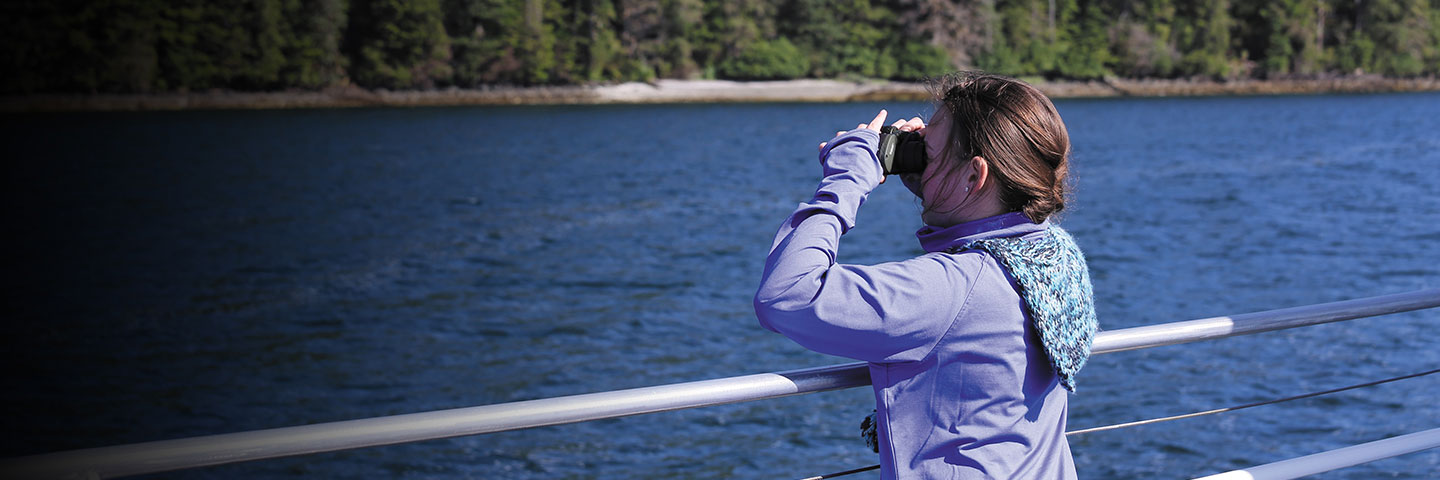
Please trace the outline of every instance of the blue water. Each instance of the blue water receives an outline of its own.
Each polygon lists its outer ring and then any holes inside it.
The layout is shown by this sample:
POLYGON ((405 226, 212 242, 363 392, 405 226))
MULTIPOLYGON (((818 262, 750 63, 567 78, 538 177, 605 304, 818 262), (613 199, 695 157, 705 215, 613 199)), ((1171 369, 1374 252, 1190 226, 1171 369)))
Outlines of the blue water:
MULTIPOLYGON (((4 361, 12 372, 3 399, 3 456, 451 408, 826 365, 849 360, 812 353, 757 326, 749 302, 774 229, 816 185, 815 144, 887 107, 894 114, 926 114, 927 105, 894 103, 405 109, 12 115, 3 118, 8 149, 4 361)), ((1111 329, 1440 287, 1440 94, 1056 101, 1074 142, 1075 198, 1062 221, 1090 256, 1102 328, 1111 329)), ((868 388, 513 432, 201 469, 162 475, 168 478, 337 477, 480 478, 796 478, 872 464, 877 460, 858 437, 858 422, 874 405, 868 388)), ((1440 362, 1440 309, 1231 339, 1093 357, 1070 404, 1072 429, 1240 404, 1435 368, 1440 362)), ((1440 426, 1440 378, 1427 377, 1328 397, 1071 439, 1084 478, 1189 478, 1440 426)), ((839 252, 843 263, 876 263, 917 255, 918 202, 894 181, 872 194, 839 252)), ((1428 451, 1325 474, 1317 478, 1432 478, 1440 468, 1440 451, 1428 451)))

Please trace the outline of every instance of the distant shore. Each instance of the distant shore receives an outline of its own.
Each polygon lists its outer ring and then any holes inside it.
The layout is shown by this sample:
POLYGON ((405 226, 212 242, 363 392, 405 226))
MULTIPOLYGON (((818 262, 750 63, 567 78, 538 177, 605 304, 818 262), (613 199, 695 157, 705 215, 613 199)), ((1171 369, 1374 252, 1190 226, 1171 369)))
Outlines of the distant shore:
MULTIPOLYGON (((661 80, 651 83, 631 83, 591 86, 457 88, 417 91, 370 90, 354 87, 312 91, 254 92, 219 91, 146 94, 57 94, 0 96, 0 112, 89 111, 122 111, 317 108, 402 106, 654 104, 659 103, 813 102, 882 101, 915 101, 929 98, 925 84, 878 81, 804 80, 745 82, 709 80, 661 80)), ((1039 82, 1034 85, 1053 98, 1195 96, 1258 95, 1440 91, 1440 78, 1406 79, 1359 75, 1321 78, 1222 81, 1158 79, 1112 79, 1082 82, 1039 82)))

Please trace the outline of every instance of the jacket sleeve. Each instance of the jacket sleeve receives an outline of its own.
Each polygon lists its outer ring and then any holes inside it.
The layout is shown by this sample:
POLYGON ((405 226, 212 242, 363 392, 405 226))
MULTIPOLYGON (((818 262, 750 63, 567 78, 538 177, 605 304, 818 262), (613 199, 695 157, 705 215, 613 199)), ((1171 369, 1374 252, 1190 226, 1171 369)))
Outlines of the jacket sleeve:
MULTIPOLYGON (((976 256, 931 254, 904 261, 870 266, 840 265, 835 262, 840 236, 854 226, 855 213, 873 185, 832 173, 827 159, 827 174, 813 200, 800 205, 780 228, 767 260, 754 304, 761 325, 786 336, 805 347, 818 352, 878 363, 922 360, 945 333, 959 313, 973 283, 966 272, 976 272, 971 268, 956 268, 955 261, 975 261, 976 256)), ((866 152, 863 145, 841 145, 826 152, 834 159, 835 155, 873 156, 873 148, 866 152)))

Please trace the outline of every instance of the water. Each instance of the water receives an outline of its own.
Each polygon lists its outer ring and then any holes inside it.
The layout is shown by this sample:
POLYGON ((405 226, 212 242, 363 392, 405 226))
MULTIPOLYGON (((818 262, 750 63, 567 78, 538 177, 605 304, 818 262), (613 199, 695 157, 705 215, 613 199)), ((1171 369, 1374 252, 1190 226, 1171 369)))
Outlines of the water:
MULTIPOLYGON (((774 229, 816 184, 815 144, 887 107, 894 114, 925 114, 923 104, 792 104, 11 115, 7 118, 6 337, 2 358, 13 373, 3 400, 3 456, 469 406, 842 363, 844 359, 812 353, 757 326, 749 302, 774 229)), ((1074 142, 1076 199, 1062 221, 1090 256, 1102 328, 1110 329, 1440 287, 1440 94, 1397 95, 1058 101, 1074 142)), ((858 435, 858 422, 874 405, 868 388, 507 433, 201 469, 162 475, 168 478, 335 477, 486 478, 796 478, 875 463, 858 435)), ((1440 361, 1440 343, 1432 334, 1440 311, 1427 311, 1232 339, 1093 357, 1071 402, 1071 426, 1080 428, 1239 404, 1434 368, 1440 361)), ((1188 478, 1440 426, 1440 379, 1427 378, 1225 415, 1071 438, 1079 470, 1085 478, 1188 478)), ((917 255, 918 203, 896 181, 875 191, 841 246, 841 262, 876 263, 917 255)), ((1429 451, 1335 472, 1319 478, 1430 478, 1440 467, 1440 451, 1429 451)))

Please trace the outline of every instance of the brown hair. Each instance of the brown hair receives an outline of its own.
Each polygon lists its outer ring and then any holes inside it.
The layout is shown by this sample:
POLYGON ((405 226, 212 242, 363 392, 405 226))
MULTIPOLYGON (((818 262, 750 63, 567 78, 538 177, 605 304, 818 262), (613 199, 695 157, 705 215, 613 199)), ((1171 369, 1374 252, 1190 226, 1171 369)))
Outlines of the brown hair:
MULTIPOLYGON (((1038 223, 1064 209, 1067 192, 1070 145, 1065 125, 1050 100, 1033 86, 1011 78, 977 72, 959 72, 934 80, 932 87, 936 95, 937 108, 946 108, 952 124, 942 157, 950 170, 957 171, 963 163, 976 155, 986 159, 998 187, 1001 202, 1012 211, 1022 211, 1032 220, 1038 223)), ((952 185, 943 194, 948 195, 954 190, 952 185)))

